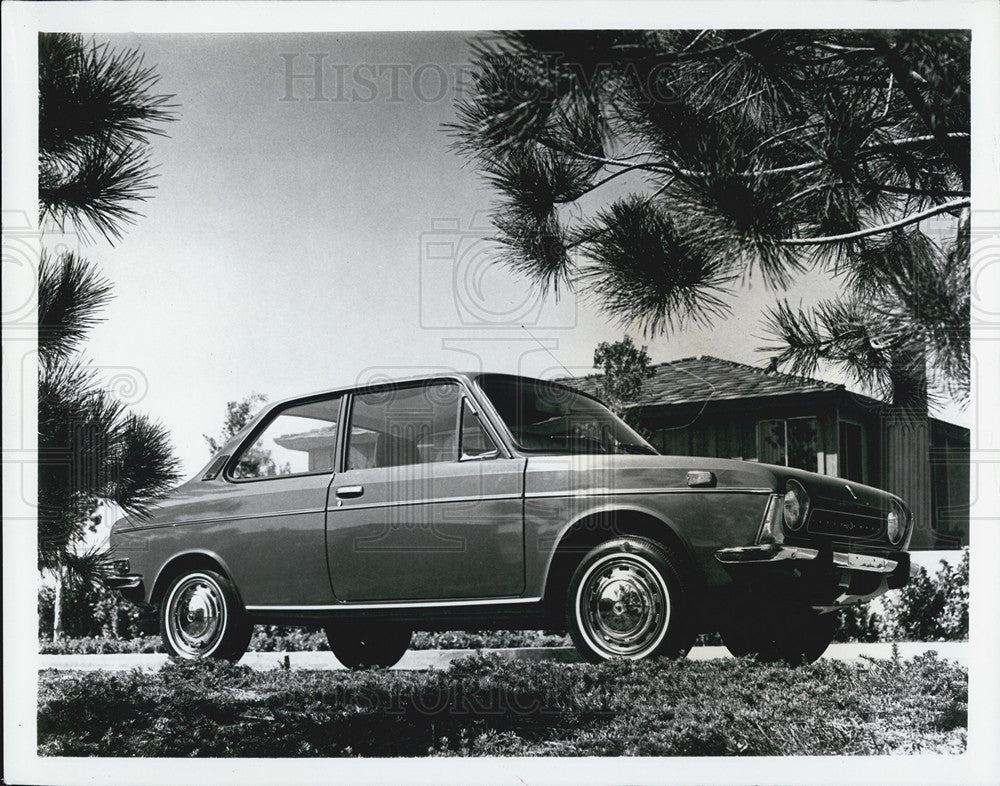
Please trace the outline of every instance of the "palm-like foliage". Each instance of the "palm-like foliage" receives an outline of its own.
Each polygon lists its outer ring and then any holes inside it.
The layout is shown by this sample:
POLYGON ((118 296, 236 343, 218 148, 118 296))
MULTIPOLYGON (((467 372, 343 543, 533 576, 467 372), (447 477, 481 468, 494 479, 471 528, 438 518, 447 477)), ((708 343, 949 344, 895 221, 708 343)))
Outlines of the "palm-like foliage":
POLYGON ((828 359, 875 388, 901 390, 905 377, 922 377, 923 358, 931 360, 933 379, 959 395, 968 385, 968 246, 958 229, 953 247, 944 253, 919 231, 920 221, 938 214, 965 215, 969 204, 969 35, 960 31, 627 31, 507 33, 478 39, 473 45, 476 74, 471 93, 456 103, 457 121, 449 127, 459 151, 473 160, 499 194, 493 213, 505 262, 546 288, 575 283, 610 315, 655 333, 726 316, 742 282, 757 276, 772 290, 783 288, 796 273, 818 264, 846 276, 847 298, 804 313, 781 303, 770 312, 770 330, 783 344, 772 348, 774 363, 804 373, 828 359))
POLYGON ((100 320, 96 312, 110 300, 110 286, 89 263, 73 254, 64 254, 55 259, 43 254, 39 274, 39 380, 38 559, 40 568, 65 567, 88 580, 99 578, 106 555, 98 549, 78 551, 100 503, 114 504, 126 512, 139 517, 144 516, 156 499, 179 478, 166 429, 144 416, 128 412, 123 403, 101 386, 98 371, 78 355, 79 346, 87 331, 100 320))
POLYGON ((124 224, 132 223, 138 214, 133 205, 147 198, 154 175, 147 149, 148 136, 164 134, 160 124, 176 118, 170 96, 153 93, 158 77, 153 68, 146 66, 138 50, 115 51, 105 44, 87 43, 79 34, 43 33, 39 35, 39 195, 41 219, 52 218, 62 228, 68 220, 79 234, 86 235, 92 227, 109 240, 120 238, 124 224))

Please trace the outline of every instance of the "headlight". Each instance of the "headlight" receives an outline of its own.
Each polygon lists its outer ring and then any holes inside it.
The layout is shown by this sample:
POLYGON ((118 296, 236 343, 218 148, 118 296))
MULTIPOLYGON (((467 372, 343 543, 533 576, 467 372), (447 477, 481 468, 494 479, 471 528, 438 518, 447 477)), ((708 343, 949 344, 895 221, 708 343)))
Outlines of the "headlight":
POLYGON ((898 545, 902 540, 906 531, 906 515, 899 503, 893 500, 890 510, 887 515, 887 534, 888 538, 893 545, 898 545))
POLYGON ((803 486, 797 481, 789 480, 786 484, 786 490, 783 501, 783 518, 785 526, 792 530, 798 529, 805 521, 809 506, 809 498, 803 486))

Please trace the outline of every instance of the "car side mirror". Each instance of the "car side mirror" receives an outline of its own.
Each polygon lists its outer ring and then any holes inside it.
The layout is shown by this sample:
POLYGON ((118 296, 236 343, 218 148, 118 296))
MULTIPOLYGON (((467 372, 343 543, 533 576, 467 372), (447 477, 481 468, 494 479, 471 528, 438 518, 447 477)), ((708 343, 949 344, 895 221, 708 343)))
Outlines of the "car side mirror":
POLYGON ((496 449, 492 449, 481 453, 471 454, 463 453, 459 460, 461 461, 486 460, 498 458, 500 452, 496 449))

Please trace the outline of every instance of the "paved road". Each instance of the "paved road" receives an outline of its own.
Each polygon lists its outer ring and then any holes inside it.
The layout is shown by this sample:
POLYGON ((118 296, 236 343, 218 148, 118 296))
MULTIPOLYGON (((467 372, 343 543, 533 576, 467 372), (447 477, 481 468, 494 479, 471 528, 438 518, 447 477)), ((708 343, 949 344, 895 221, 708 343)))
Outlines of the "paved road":
MULTIPOLYGON (((121 671, 136 668, 153 671, 157 670, 167 661, 167 656, 160 654, 110 654, 106 655, 39 655, 39 669, 83 670, 88 671, 98 670, 121 671)), ((282 666, 287 658, 291 669, 332 670, 343 668, 329 651, 323 652, 293 652, 289 653, 257 652, 247 653, 239 662, 257 670, 268 670, 282 666)), ((394 669, 405 670, 445 669, 455 659, 473 654, 476 650, 463 649, 459 650, 410 650, 394 669)), ((562 662, 580 662, 580 657, 574 648, 511 648, 480 651, 509 659, 544 660, 562 662)), ((934 643, 903 643, 898 646, 902 658, 909 658, 934 649, 943 658, 956 661, 968 668, 969 648, 968 642, 938 642, 934 643)), ((841 661, 858 662, 864 657, 891 658, 891 644, 837 644, 831 645, 824 657, 841 661)), ((695 647, 688 657, 697 661, 731 657, 725 647, 695 647)))

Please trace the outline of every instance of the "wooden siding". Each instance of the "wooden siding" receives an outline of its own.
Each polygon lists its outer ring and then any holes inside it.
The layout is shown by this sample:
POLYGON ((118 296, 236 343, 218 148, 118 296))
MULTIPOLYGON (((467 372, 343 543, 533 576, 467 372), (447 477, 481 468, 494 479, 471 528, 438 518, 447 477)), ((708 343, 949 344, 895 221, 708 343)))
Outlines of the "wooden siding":
POLYGON ((747 406, 738 411, 698 410, 665 412, 657 408, 646 407, 636 422, 649 440, 661 453, 675 455, 690 455, 759 461, 757 426, 760 421, 810 417, 817 418, 817 435, 818 471, 834 475, 837 464, 838 438, 837 413, 835 407, 817 411, 789 405, 780 409, 747 406))
POLYGON ((911 546, 916 549, 933 549, 935 542, 931 498, 930 423, 928 418, 917 419, 905 416, 895 417, 886 417, 884 433, 885 457, 884 475, 886 489, 904 499, 910 508, 914 519, 914 530, 911 546))

